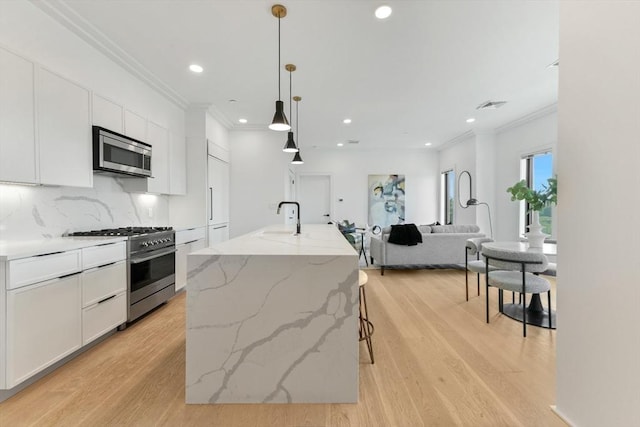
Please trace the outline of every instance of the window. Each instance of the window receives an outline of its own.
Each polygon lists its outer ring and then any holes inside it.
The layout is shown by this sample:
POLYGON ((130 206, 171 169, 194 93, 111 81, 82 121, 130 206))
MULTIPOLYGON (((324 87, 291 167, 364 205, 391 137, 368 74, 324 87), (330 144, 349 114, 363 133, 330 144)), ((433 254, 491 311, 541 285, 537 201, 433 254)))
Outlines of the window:
POLYGON ((441 196, 442 194, 441 203, 441 216, 443 224, 454 224, 455 185, 455 174, 452 169, 441 174, 441 196))
MULTIPOLYGON (((522 159, 522 165, 523 179, 525 179, 529 188, 540 190, 548 185, 547 180, 553 177, 553 162, 552 153, 548 152, 530 155, 522 159)), ((543 227, 542 232, 547 234, 552 235, 553 226, 552 221, 552 211, 549 205, 539 212, 540 222, 543 227)), ((527 212, 530 209, 527 203, 523 215, 525 228, 522 232, 526 231, 526 227, 530 224, 531 218, 531 214, 527 212)))

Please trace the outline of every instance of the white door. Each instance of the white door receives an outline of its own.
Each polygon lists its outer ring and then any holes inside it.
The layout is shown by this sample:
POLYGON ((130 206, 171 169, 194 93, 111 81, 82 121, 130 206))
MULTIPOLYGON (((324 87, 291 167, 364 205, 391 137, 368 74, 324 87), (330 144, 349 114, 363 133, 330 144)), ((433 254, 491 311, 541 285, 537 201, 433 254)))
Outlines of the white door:
POLYGON ((298 183, 298 197, 300 205, 301 222, 308 224, 326 224, 331 220, 330 216, 331 212, 331 179, 329 175, 300 175, 298 183))

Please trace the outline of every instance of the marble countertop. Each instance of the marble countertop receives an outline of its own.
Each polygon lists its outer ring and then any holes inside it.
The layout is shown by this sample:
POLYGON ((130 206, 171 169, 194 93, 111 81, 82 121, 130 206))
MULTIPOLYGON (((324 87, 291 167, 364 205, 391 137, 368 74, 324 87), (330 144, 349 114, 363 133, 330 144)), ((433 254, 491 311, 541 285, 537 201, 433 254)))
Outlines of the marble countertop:
POLYGON ((295 225, 273 225, 258 230, 192 253, 191 255, 349 255, 358 256, 355 250, 334 225, 326 224, 302 224, 300 235, 295 235, 295 225))
POLYGON ((64 237, 34 240, 14 241, 0 240, 0 261, 5 261, 57 252, 69 251, 109 243, 113 243, 121 241, 125 241, 128 237, 120 236, 109 236, 107 237, 64 237))

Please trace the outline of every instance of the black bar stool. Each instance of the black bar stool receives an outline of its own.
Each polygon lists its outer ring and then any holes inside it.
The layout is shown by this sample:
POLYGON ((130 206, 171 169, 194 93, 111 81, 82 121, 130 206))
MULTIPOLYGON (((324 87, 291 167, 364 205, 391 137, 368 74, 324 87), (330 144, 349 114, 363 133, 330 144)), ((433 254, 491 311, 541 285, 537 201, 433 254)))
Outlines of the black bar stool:
POLYGON ((366 342, 372 364, 374 364, 374 357, 371 337, 374 331, 374 327, 368 318, 368 314, 366 300, 365 286, 368 280, 367 274, 363 271, 359 269, 359 337, 359 341, 365 340, 366 342))

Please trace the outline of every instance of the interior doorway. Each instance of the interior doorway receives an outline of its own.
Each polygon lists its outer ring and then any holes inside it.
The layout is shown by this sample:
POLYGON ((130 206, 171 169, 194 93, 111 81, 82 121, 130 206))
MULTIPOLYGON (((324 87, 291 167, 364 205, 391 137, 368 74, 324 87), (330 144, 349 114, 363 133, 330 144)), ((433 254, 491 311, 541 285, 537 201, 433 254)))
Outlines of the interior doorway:
POLYGON ((331 219, 331 175, 314 174, 312 175, 300 175, 297 188, 298 197, 301 207, 300 211, 302 223, 311 224, 327 224, 331 219))

